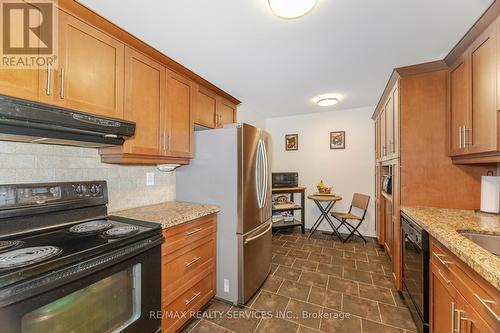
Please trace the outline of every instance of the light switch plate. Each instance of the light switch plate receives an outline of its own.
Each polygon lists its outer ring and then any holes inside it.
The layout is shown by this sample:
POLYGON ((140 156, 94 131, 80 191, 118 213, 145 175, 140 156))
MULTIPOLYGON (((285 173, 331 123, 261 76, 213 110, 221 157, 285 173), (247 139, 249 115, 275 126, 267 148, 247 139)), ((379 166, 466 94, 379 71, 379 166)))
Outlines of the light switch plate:
POLYGON ((146 172, 146 184, 147 186, 151 186, 154 185, 155 180, 154 176, 156 175, 152 172, 148 172, 147 174, 146 172))

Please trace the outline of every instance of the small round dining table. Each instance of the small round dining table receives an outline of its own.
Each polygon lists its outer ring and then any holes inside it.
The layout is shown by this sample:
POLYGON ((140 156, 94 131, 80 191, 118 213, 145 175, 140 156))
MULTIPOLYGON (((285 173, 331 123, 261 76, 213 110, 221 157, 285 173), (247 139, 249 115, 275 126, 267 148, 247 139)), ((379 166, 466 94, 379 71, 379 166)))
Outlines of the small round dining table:
POLYGON ((322 222, 325 218, 333 230, 333 235, 337 236, 341 241, 343 240, 338 230, 333 222, 330 217, 329 214, 336 202, 342 200, 342 197, 334 194, 315 194, 307 196, 307 198, 315 202, 320 211, 320 215, 312 227, 308 237, 309 239, 313 235, 322 222))

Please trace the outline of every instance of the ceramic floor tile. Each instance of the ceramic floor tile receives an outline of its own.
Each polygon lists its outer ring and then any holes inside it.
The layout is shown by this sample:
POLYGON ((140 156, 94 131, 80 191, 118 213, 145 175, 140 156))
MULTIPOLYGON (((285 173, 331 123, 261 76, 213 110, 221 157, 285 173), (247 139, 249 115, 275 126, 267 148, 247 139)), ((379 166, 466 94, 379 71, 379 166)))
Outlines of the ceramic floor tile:
POLYGON ((406 308, 392 306, 381 303, 379 303, 380 313, 381 313, 382 321, 385 324, 410 330, 416 330, 416 327, 408 309, 406 308))
POLYGON ((327 288, 331 290, 333 290, 348 294, 354 295, 358 296, 358 283, 354 281, 346 280, 343 279, 330 276, 327 288))
POLYGON ((335 311, 331 311, 325 310, 325 314, 323 314, 323 318, 321 322, 320 330, 323 332, 332 333, 361 333, 361 319, 355 316, 351 316, 341 312, 335 311))
POLYGON ((324 254, 312 252, 309 257, 308 260, 313 261, 320 263, 327 264, 331 264, 332 260, 332 257, 333 256, 324 254))
POLYGON ((310 271, 314 272, 317 271, 317 270, 319 263, 306 260, 302 259, 296 259, 296 260, 292 266, 292 268, 298 269, 306 271, 310 271))
POLYGON ((281 285, 283 281, 283 279, 279 277, 273 276, 268 276, 268 277, 264 283, 261 288, 261 290, 265 290, 274 293, 276 293, 281 285))
POLYGON ((299 325, 293 322, 280 318, 273 317, 271 318, 263 318, 255 332, 258 333, 275 333, 296 332, 299 325))
POLYGON ((386 288, 360 283, 359 286, 359 295, 360 297, 384 303, 391 305, 396 305, 391 290, 386 288))
POLYGON ((322 288, 312 287, 309 295, 308 302, 331 309, 340 311, 342 306, 342 293, 337 291, 322 288))
POLYGON ((364 319, 362 319, 362 333, 405 333, 403 329, 398 328, 390 326, 364 319))
POLYGON ((302 272, 301 270, 291 268, 283 266, 280 265, 276 271, 275 270, 274 276, 280 277, 286 279, 294 281, 298 281, 300 276, 302 272))
POLYGON ((291 267, 293 264, 295 260, 295 258, 279 254, 275 254, 272 259, 272 262, 281 265, 291 267))
POLYGON ((329 264, 323 264, 319 263, 317 271, 319 273, 330 275, 336 277, 342 278, 343 274, 343 267, 341 266, 329 264))
POLYGON ((191 333, 226 333, 230 332, 230 331, 222 327, 210 322, 205 320, 201 320, 196 326, 189 331, 191 333))
POLYGON ((280 311, 284 311, 288 303, 289 299, 290 298, 279 295, 265 291, 261 291, 260 293, 251 306, 254 309, 261 311, 270 311, 275 313, 280 311))
POLYGON ((315 329, 319 329, 321 320, 321 314, 324 308, 312 304, 292 299, 291 299, 286 309, 287 312, 290 312, 291 315, 290 320, 302 325, 315 329))
POLYGON ((310 290, 311 286, 300 283, 287 280, 284 280, 279 289, 277 294, 288 297, 304 301, 306 301, 309 295, 310 290))
POLYGON ((261 316, 254 310, 247 308, 242 308, 234 307, 225 314, 225 316, 216 324, 233 332, 240 333, 251 333, 255 330, 261 319, 261 316))
POLYGON ((343 304, 342 311, 354 315, 375 321, 379 322, 381 321, 380 316, 379 307, 377 302, 362 298, 350 295, 343 295, 343 304))
POLYGON ((349 268, 344 268, 343 277, 345 279, 352 280, 368 284, 372 284, 372 278, 370 272, 360 271, 355 269, 349 268))
POLYGON ((322 288, 326 288, 327 287, 328 279, 328 275, 324 274, 316 273, 315 272, 303 271, 300 277, 299 282, 306 285, 310 286, 314 286, 322 288))

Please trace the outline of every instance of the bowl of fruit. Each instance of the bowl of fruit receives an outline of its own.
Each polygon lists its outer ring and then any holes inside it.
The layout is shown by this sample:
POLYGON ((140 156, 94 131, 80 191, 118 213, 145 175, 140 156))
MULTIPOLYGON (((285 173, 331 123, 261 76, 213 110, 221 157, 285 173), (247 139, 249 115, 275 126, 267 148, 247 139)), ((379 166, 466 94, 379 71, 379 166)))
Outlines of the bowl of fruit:
POLYGON ((319 193, 322 194, 330 194, 332 190, 332 187, 327 187, 321 179, 320 183, 318 183, 316 187, 317 187, 319 193))

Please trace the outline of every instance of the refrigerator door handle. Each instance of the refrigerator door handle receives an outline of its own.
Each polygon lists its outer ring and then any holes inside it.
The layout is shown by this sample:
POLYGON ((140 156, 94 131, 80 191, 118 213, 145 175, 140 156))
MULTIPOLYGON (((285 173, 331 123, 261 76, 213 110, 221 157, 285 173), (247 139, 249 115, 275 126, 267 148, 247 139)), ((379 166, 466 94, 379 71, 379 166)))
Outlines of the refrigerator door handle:
POLYGON ((267 199, 268 186, 269 178, 269 165, 267 153, 267 150, 263 141, 261 139, 262 144, 262 148, 264 160, 264 173, 263 192, 262 205, 263 207, 267 199))
POLYGON ((268 233, 268 232, 272 227, 272 223, 269 223, 268 227, 261 233, 257 235, 250 237, 246 239, 245 239, 244 243, 245 245, 259 238, 268 233))
POLYGON ((259 208, 262 208, 262 191, 261 187, 262 183, 262 149, 261 142, 260 139, 257 145, 257 150, 255 164, 255 170, 256 176, 255 174, 256 184, 256 189, 257 201, 259 208))

